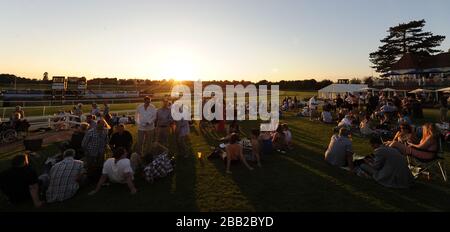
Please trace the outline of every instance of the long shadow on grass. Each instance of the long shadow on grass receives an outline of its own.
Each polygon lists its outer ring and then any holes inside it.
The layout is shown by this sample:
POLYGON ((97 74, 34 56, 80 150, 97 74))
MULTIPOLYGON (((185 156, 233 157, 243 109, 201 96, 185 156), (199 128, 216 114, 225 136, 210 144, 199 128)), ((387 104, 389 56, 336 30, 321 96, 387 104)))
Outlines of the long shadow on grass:
POLYGON ((310 137, 299 141, 294 141, 297 150, 302 152, 298 152, 294 155, 289 156, 301 162, 308 162, 308 165, 334 176, 340 180, 359 188, 363 191, 399 208, 407 210, 426 210, 431 211, 448 210, 450 206, 449 193, 449 187, 438 182, 424 184, 420 181, 409 190, 396 190, 385 188, 381 186, 354 176, 349 177, 347 173, 341 171, 337 172, 332 168, 323 166, 323 154, 316 152, 321 150, 322 147, 316 142, 310 142, 314 141, 312 136, 308 135, 302 135, 310 137))
MULTIPOLYGON (((240 186, 241 190, 252 203, 257 210, 342 210, 385 210, 438 211, 447 209, 450 204, 449 193, 443 186, 433 188, 419 183, 410 190, 394 190, 385 188, 370 180, 363 179, 327 165, 323 160, 323 154, 319 153, 323 148, 319 142, 307 142, 306 146, 301 145, 302 141, 295 141, 295 150, 284 156, 265 157, 264 168, 250 173, 242 165, 234 168, 233 180, 240 186), (302 196, 302 204, 295 204, 300 201, 296 196, 302 196), (314 196, 322 196, 320 200, 314 200, 314 196), (325 188, 328 195, 320 194, 325 188), (270 191, 277 192, 272 195, 270 191), (291 199, 281 201, 279 199, 291 199), (348 196, 352 200, 347 200, 348 196), (360 201, 365 203, 356 203, 360 201)), ((222 162, 214 162, 218 170, 224 171, 224 166, 222 162)))
MULTIPOLYGON (((264 167, 251 172, 242 165, 238 164, 232 167, 233 174, 227 178, 232 178, 243 194, 251 203, 255 210, 260 211, 337 211, 344 210, 348 211, 359 210, 382 210, 389 206, 378 204, 373 204, 365 199, 359 198, 355 198, 342 183, 334 183, 306 170, 302 167, 282 158, 278 155, 264 157, 264 167), (331 191, 334 196, 329 196, 331 191)), ((220 160, 213 160, 211 161, 220 173, 225 173, 224 163, 220 160)), ((210 144, 214 144, 215 140, 205 132, 205 140, 210 144)))

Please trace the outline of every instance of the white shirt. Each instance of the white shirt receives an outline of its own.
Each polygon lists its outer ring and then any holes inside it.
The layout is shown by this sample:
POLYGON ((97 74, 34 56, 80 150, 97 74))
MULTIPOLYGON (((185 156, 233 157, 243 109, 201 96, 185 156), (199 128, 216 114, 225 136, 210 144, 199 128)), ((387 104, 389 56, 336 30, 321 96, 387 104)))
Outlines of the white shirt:
POLYGON ((146 110, 144 104, 142 104, 137 107, 135 119, 138 126, 138 130, 145 131, 149 131, 154 129, 155 127, 154 123, 155 123, 157 111, 153 104, 149 104, 149 105, 146 110))
POLYGON ((128 173, 134 174, 132 169, 131 166, 130 160, 125 158, 120 160, 116 163, 114 158, 108 158, 110 159, 106 160, 103 166, 102 174, 107 175, 109 179, 111 182, 120 183, 126 183, 126 179, 124 177, 125 174, 128 173))
POLYGON ((312 109, 316 109, 317 105, 316 99, 313 97, 309 100, 309 108, 312 109))

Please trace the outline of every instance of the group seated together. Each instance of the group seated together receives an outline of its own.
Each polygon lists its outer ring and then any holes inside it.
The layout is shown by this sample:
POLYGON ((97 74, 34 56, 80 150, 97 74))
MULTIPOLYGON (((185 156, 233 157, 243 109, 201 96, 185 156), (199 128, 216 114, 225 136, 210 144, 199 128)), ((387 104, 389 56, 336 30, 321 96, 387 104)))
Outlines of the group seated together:
POLYGON ((292 134, 287 124, 279 124, 275 131, 262 131, 259 129, 252 129, 249 138, 242 138, 238 122, 233 120, 226 131, 227 134, 224 138, 220 139, 221 144, 209 155, 209 158, 221 158, 224 160, 226 167, 226 173, 231 173, 230 168, 235 163, 241 162, 244 166, 250 170, 254 170, 248 163, 256 163, 257 167, 262 167, 261 161, 263 157, 272 155, 276 152, 283 154, 292 149, 292 134))
MULTIPOLYGON (((170 115, 159 114, 161 109, 170 112, 166 105, 158 110, 146 100, 144 111, 136 115, 140 121, 136 123, 138 128, 150 127, 150 131, 143 131, 144 135, 156 135, 155 138, 146 136, 142 139, 138 134, 138 142, 142 147, 133 153, 133 137, 126 127, 124 117, 118 119, 119 123, 112 127, 110 123, 113 118, 108 116, 108 107, 104 111, 104 116, 94 104, 91 114, 86 115, 86 120, 76 126, 70 140, 59 144, 59 152, 47 158, 42 165, 43 169, 41 173, 37 173, 39 161, 28 153, 22 155, 18 155, 13 158, 9 169, 0 173, 0 190, 8 198, 8 202, 14 205, 21 204, 31 200, 37 208, 46 203, 61 202, 73 197, 81 187, 88 187, 96 183, 96 187, 88 194, 92 195, 96 193, 107 183, 125 184, 132 195, 138 191, 134 183, 134 178, 136 174, 151 182, 159 178, 163 178, 173 172, 175 164, 167 149, 167 138, 168 134, 164 134, 165 123, 172 123, 170 115)), ((176 133, 178 140, 185 140, 185 136, 189 133, 189 128, 183 129, 183 125, 179 122, 176 133)), ((76 114, 80 114, 80 110, 77 110, 76 114)))
POLYGON ((354 154, 350 137, 351 133, 349 129, 344 127, 340 128, 338 133, 333 135, 325 153, 325 161, 334 166, 345 168, 362 176, 371 176, 375 180, 386 187, 399 188, 405 188, 410 187, 414 179, 409 164, 409 159, 415 159, 421 162, 430 162, 436 159, 439 151, 439 135, 434 124, 428 123, 422 126, 422 133, 419 140, 415 133, 411 130, 411 126, 404 122, 392 140, 383 141, 381 136, 373 134, 370 138, 370 143, 373 149, 373 153, 369 155, 357 159, 354 154))
MULTIPOLYGON (((369 93, 362 98, 366 101, 359 101, 359 105, 352 104, 352 94, 342 99, 339 95, 332 101, 326 100, 323 106, 323 111, 319 120, 324 123, 337 125, 334 129, 334 133, 325 153, 325 159, 329 164, 347 169, 366 177, 370 176, 379 183, 387 187, 400 188, 410 187, 415 176, 413 160, 427 164, 440 159, 439 154, 442 150, 441 145, 441 138, 445 138, 445 133, 449 133, 447 113, 447 96, 442 96, 441 117, 442 123, 426 123, 419 125, 413 123, 413 119, 422 119, 423 115, 419 100, 409 97, 400 98, 396 96, 389 98, 382 95, 373 95, 369 93), (356 157, 352 149, 351 135, 370 139, 370 144, 374 150, 371 155, 356 157), (437 130, 437 126, 442 127, 437 130)), ((445 181, 447 175, 440 164, 438 165, 445 181)))

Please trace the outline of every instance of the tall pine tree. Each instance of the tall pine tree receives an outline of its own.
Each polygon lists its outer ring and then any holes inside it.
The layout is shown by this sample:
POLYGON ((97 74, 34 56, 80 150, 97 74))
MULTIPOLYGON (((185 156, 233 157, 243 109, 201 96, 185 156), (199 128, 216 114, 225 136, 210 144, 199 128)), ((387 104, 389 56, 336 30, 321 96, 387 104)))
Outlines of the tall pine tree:
POLYGON ((385 74, 390 71, 391 66, 397 62, 403 55, 409 52, 411 53, 415 53, 422 56, 426 56, 442 51, 437 49, 445 39, 445 36, 435 35, 432 33, 423 31, 426 21, 424 20, 420 20, 401 24, 390 28, 387 32, 389 33, 385 38, 381 40, 382 44, 378 49, 378 50, 370 54, 370 61, 375 65, 371 66, 379 73, 385 74))

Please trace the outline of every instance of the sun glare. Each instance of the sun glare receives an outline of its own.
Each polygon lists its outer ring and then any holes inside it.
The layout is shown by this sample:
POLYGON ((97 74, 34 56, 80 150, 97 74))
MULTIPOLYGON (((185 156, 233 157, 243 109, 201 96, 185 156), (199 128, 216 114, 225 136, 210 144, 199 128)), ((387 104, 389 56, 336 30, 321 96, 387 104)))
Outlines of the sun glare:
POLYGON ((181 52, 177 54, 171 54, 166 58, 161 66, 161 74, 162 78, 167 79, 173 79, 177 81, 195 80, 198 76, 198 71, 196 67, 195 57, 189 53, 183 53, 181 52))

